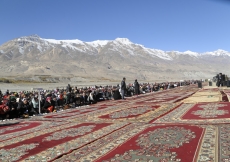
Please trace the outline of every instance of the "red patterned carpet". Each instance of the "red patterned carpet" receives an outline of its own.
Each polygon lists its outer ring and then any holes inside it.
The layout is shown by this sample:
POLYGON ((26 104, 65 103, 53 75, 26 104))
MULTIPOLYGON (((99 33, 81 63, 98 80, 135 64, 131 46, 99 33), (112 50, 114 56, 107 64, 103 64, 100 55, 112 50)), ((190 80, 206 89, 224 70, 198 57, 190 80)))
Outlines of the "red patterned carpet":
POLYGON ((67 124, 56 127, 31 132, 31 133, 24 134, 19 131, 13 133, 23 134, 23 135, 12 138, 2 141, 1 140, 0 146, 1 154, 0 159, 4 161, 4 159, 7 161, 15 161, 19 160, 32 161, 48 161, 53 160, 64 154, 68 153, 73 150, 79 148, 96 140, 110 133, 127 125, 127 123, 117 123, 119 124, 113 123, 84 123, 80 124, 74 123, 67 123, 67 124))
POLYGON ((63 162, 146 162, 171 162, 175 161, 188 162, 225 162, 230 161, 229 142, 230 144, 230 104, 228 101, 229 90, 216 88, 214 89, 199 89, 193 85, 188 87, 180 87, 173 89, 141 95, 138 97, 131 97, 124 101, 119 100, 99 102, 93 105, 70 109, 56 113, 48 114, 27 119, 2 122, 0 126, 0 161, 7 162, 19 161, 34 162, 50 161, 63 162), (182 103, 183 99, 191 96, 198 91, 208 92, 213 91, 222 93, 222 101, 218 102, 194 103, 182 103))
POLYGON ((195 105, 182 116, 181 119, 213 119, 230 118, 230 112, 229 114, 230 107, 230 103, 204 103, 202 104, 197 104, 195 105))
POLYGON ((145 114, 151 111, 155 111, 156 109, 160 107, 161 106, 137 106, 129 108, 123 110, 112 112, 109 114, 104 115, 100 116, 99 117, 99 118, 112 119, 117 119, 132 118, 137 117, 141 115, 145 114))
POLYGON ((183 104, 178 107, 172 111, 157 119, 152 122, 153 123, 180 123, 185 124, 183 123, 194 124, 206 124, 204 123, 210 124, 229 123, 230 123, 230 103, 228 102, 222 102, 218 103, 214 102, 215 103, 209 103, 189 104, 183 104))
POLYGON ((197 126, 187 125, 174 125, 168 126, 164 125, 144 124, 142 125, 134 124, 126 127, 104 138, 104 140, 99 140, 91 144, 71 153, 55 161, 91 161, 102 162, 139 161, 184 161, 188 162, 193 160, 197 155, 199 141, 202 139, 205 129, 197 126))
POLYGON ((191 162, 226 162, 230 160, 229 146, 230 138, 229 140, 230 124, 220 125, 177 125, 173 124, 168 126, 169 125, 142 124, 142 125, 132 124, 90 144, 75 151, 56 160, 56 162, 72 162, 76 161, 81 162, 91 161, 102 162, 131 162, 135 161, 146 162, 152 161, 155 162, 170 162, 174 161, 191 162))

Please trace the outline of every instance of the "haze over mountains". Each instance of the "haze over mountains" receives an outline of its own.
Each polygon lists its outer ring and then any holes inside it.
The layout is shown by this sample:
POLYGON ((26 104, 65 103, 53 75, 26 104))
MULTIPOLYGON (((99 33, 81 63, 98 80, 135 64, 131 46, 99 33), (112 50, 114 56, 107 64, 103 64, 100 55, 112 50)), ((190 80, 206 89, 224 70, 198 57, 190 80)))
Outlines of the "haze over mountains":
POLYGON ((124 76, 129 80, 137 79, 143 81, 155 81, 162 80, 169 81, 185 79, 200 79, 211 78, 215 75, 220 72, 228 75, 230 67, 230 52, 219 50, 211 52, 202 53, 198 53, 190 51, 183 52, 175 51, 165 51, 147 48, 142 45, 133 43, 128 38, 118 38, 114 40, 99 40, 91 42, 85 42, 78 40, 65 40, 43 39, 36 35, 31 35, 14 39, 1 45, 0 48, 0 77, 9 77, 22 80, 46 81, 59 82, 66 80, 77 81, 95 81, 99 80, 116 81, 120 81, 124 76))

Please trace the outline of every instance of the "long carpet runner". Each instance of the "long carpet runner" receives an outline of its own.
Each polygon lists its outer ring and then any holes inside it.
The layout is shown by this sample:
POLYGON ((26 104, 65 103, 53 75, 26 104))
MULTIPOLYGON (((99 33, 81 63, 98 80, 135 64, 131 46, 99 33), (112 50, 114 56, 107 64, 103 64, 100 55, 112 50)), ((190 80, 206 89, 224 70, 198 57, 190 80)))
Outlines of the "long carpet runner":
POLYGON ((172 89, 144 94, 137 97, 130 97, 125 100, 117 100, 100 102, 92 105, 69 109, 60 112, 47 114, 26 119, 7 121, 2 121, 0 127, 0 161, 7 162, 21 161, 32 162, 47 162, 51 161, 64 162, 124 162, 171 162, 175 161, 188 162, 201 162, 205 161, 212 162, 225 162, 230 161, 229 145, 230 123, 230 104, 228 99, 230 95, 230 90, 226 88, 209 88, 199 89, 196 85, 185 87, 179 87, 172 89))

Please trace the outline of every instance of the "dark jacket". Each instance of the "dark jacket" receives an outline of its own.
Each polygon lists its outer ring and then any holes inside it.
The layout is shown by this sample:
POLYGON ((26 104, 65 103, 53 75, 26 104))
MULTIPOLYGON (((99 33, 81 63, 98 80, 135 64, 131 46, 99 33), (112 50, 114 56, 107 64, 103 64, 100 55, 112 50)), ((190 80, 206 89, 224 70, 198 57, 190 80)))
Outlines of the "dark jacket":
POLYGON ((79 96, 75 96, 74 101, 76 105, 81 105, 81 97, 79 96))
POLYGON ((138 82, 136 81, 134 82, 135 94, 140 94, 140 90, 139 89, 140 87, 138 82))
POLYGON ((53 106, 55 109, 55 103, 52 99, 51 102, 45 101, 45 103, 43 107, 45 109, 50 108, 48 107, 53 106))
POLYGON ((17 102, 9 101, 7 102, 7 106, 8 106, 10 111, 12 111, 12 109, 17 110, 18 107, 18 103, 17 102))
POLYGON ((88 96, 86 94, 85 96, 81 96, 81 102, 84 106, 84 104, 88 104, 88 100, 87 102, 88 96))
POLYGON ((72 88, 69 83, 66 89, 68 90, 66 91, 71 93, 72 89, 72 88))
POLYGON ((30 113, 30 112, 32 108, 29 103, 29 102, 26 104, 25 105, 22 101, 20 102, 19 103, 17 108, 19 112, 20 111, 22 113, 30 113))
POLYGON ((120 94, 119 89, 116 89, 113 94, 114 101, 115 100, 121 99, 121 95, 120 94))
POLYGON ((126 90, 126 84, 124 80, 122 80, 121 84, 121 88, 122 90, 126 90))

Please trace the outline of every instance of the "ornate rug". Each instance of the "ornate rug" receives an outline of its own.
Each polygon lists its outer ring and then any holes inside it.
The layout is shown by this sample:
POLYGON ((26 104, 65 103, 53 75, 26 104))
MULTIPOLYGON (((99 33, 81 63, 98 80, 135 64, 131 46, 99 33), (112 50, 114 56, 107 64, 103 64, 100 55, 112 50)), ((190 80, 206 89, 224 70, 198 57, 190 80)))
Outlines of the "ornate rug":
POLYGON ((67 125, 70 123, 68 122, 59 122, 41 121, 28 121, 24 122, 22 121, 17 124, 8 126, 1 127, 0 132, 0 146, 2 141, 9 140, 9 141, 14 138, 19 137, 23 135, 29 134, 35 132, 39 132, 40 130, 53 129, 62 125, 67 125))
POLYGON ((54 121, 58 122, 61 121, 65 121, 73 119, 81 119, 83 117, 90 115, 92 113, 99 111, 106 111, 111 109, 115 106, 109 105, 98 105, 94 104, 96 105, 85 106, 73 108, 57 112, 50 113, 48 114, 44 114, 40 116, 35 116, 27 120, 34 121, 54 121))
POLYGON ((177 124, 169 125, 164 125, 146 124, 142 125, 132 124, 119 130, 94 142, 56 160, 54 162, 139 162, 170 162, 174 161, 191 162, 200 162, 204 161, 215 162, 228 161, 230 160, 229 145, 230 140, 228 135, 230 132, 230 124, 222 125, 175 125, 177 124))
POLYGON ((208 123, 206 124, 230 123, 230 103, 228 102, 220 102, 218 103, 210 103, 190 104, 183 104, 174 110, 154 121, 152 122, 155 123, 191 123, 195 124, 208 123))
POLYGON ((140 101, 136 101, 136 103, 134 104, 141 105, 151 105, 155 104, 159 105, 163 103, 173 103, 178 102, 190 96, 196 92, 198 90, 196 89, 189 89, 191 90, 185 89, 179 89, 181 88, 174 90, 170 91, 166 91, 159 93, 153 93, 150 98, 146 98, 146 99, 140 101))
POLYGON ((100 116, 99 117, 99 118, 106 119, 118 119, 131 118, 135 118, 139 116, 149 112, 152 111, 153 111, 160 107, 161 106, 133 106, 133 107, 118 111, 115 111, 111 113, 100 116))
POLYGON ((68 153, 73 150, 81 147, 92 142, 101 138, 108 134, 125 126, 129 124, 125 123, 120 123, 116 124, 110 123, 86 123, 78 124, 74 123, 70 123, 58 127, 40 130, 35 132, 33 132, 7 140, 1 141, 0 146, 0 161, 17 161, 21 160, 30 161, 50 161, 57 158, 62 155, 68 153))
POLYGON ((84 116, 77 118, 67 120, 70 122, 74 122, 85 121, 89 122, 89 121, 106 123, 109 122, 131 122, 129 123, 138 122, 149 122, 160 117, 166 113, 176 108, 181 103, 171 103, 167 104, 161 104, 161 106, 157 105, 149 106, 151 105, 141 106, 135 106, 130 104, 124 105, 120 105, 111 107, 110 109, 92 112, 87 115, 88 116, 84 116))
POLYGON ((78 107, 74 109, 69 109, 64 111, 60 111, 57 113, 48 114, 43 117, 45 118, 69 118, 75 116, 75 117, 80 115, 88 113, 93 111, 100 110, 108 108, 108 106, 101 106, 97 105, 99 106, 92 106, 78 107))

